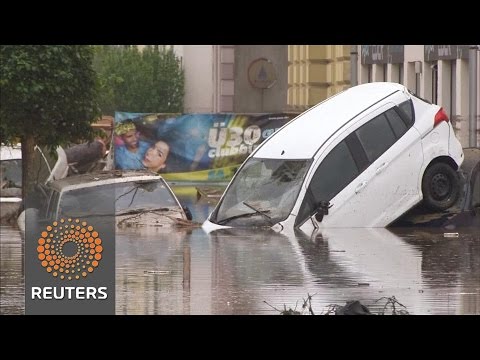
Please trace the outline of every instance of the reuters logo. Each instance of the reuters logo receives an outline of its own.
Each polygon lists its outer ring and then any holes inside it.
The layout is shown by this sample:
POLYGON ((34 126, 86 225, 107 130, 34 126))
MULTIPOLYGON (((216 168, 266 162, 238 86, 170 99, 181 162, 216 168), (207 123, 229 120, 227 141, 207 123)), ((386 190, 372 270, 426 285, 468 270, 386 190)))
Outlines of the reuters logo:
POLYGON ((84 278, 91 273, 97 268, 102 257, 102 240, 92 226, 87 224, 87 222, 69 218, 54 222, 46 227, 46 231, 42 231, 41 236, 38 240, 37 253, 38 251, 38 258, 41 262, 41 266, 45 268, 47 272, 62 280, 70 280, 84 278))

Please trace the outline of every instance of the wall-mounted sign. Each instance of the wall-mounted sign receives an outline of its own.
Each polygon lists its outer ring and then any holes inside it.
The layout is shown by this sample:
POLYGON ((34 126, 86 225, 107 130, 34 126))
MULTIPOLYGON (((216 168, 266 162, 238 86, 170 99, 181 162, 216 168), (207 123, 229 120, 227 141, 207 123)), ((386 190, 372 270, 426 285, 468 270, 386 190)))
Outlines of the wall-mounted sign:
POLYGON ((404 63, 404 45, 361 45, 361 64, 375 64, 398 63, 404 63))
POLYGON ((467 59, 469 55, 469 45, 424 45, 424 61, 449 60, 453 60, 459 58, 463 59, 467 59))
POLYGON ((248 70, 248 78, 250 83, 254 88, 267 89, 273 86, 277 79, 275 69, 273 63, 269 60, 264 58, 260 58, 255 60, 249 65, 248 70))

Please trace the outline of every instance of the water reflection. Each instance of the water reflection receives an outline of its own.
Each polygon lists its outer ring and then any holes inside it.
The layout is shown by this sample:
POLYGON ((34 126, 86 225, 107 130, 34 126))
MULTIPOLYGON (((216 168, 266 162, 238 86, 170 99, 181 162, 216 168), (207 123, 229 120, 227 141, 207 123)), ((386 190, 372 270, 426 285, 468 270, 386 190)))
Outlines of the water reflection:
POLYGON ((271 294, 275 299, 279 296, 287 302, 295 302, 306 295, 304 288, 308 284, 309 280, 303 263, 303 259, 287 237, 269 230, 231 229, 217 230, 209 235, 212 249, 212 294, 213 304, 212 313, 221 314, 235 314, 239 313, 248 314, 268 311, 269 309, 262 301, 271 301, 271 294))
POLYGON ((21 238, 19 230, 11 226, 0 226, 0 314, 23 314, 25 305, 24 292, 24 243, 21 238))
POLYGON ((358 299, 375 311, 379 310, 385 301, 375 304, 378 298, 394 296, 413 314, 479 314, 479 266, 480 252, 477 235, 470 233, 461 234, 453 243, 441 233, 408 231, 403 234, 393 233, 386 229, 331 229, 311 234, 297 233, 286 235, 260 229, 223 229, 206 235, 200 228, 189 232, 140 237, 136 240, 129 239, 132 234, 122 234, 127 245, 117 248, 117 261, 123 263, 123 271, 117 263, 117 309, 118 313, 195 314, 276 314, 264 301, 278 308, 299 306, 307 294, 314 294, 312 305, 317 314, 324 311, 329 304, 344 304, 347 300, 358 299), (444 250, 452 260, 445 265, 444 250), (444 266, 451 266, 446 272, 444 266))
POLYGON ((212 298, 216 300, 215 309, 221 313, 256 313, 266 311, 261 307, 263 300, 280 309, 285 305, 292 307, 308 294, 314 294, 313 307, 320 313, 330 304, 343 304, 348 300, 356 299, 377 309, 385 302, 375 305, 375 300, 385 296, 395 296, 413 313, 429 313, 428 305, 423 300, 423 286, 421 268, 422 257, 420 252, 396 235, 385 229, 333 229, 311 234, 306 234, 299 232, 289 235, 277 234, 270 231, 229 229, 214 232, 210 234, 213 250, 212 273, 214 288, 212 298), (233 299, 229 307, 224 307, 225 299, 233 299))
POLYGON ((183 273, 185 261, 184 248, 188 249, 189 245, 186 239, 188 232, 184 230, 175 230, 160 227, 147 229, 136 229, 132 228, 119 230, 116 234, 116 314, 164 314, 189 313, 188 308, 183 307, 184 302, 189 303, 184 298, 189 296, 188 291, 183 292, 183 273))
POLYGON ((374 301, 382 297, 394 296, 413 313, 428 313, 428 308, 422 300, 423 286, 421 269, 422 253, 403 241, 400 237, 383 228, 361 229, 326 229, 313 235, 308 239, 298 240, 305 255, 307 264, 317 284, 322 285, 324 296, 324 302, 342 304, 349 300, 355 299, 374 307, 374 301), (340 289, 342 296, 338 295, 340 289), (319 253, 318 248, 323 249, 319 253))
POLYGON ((458 230, 458 237, 445 237, 445 233, 440 229, 433 229, 409 231, 409 229, 395 229, 395 233, 407 243, 422 253, 422 277, 425 284, 432 292, 427 294, 429 303, 435 303, 437 308, 436 313, 459 314, 480 314, 480 233, 478 228, 464 228, 458 230), (438 300, 440 295, 444 301, 438 300))
MULTIPOLYGON (((294 233, 286 236, 254 230, 228 230, 221 233, 215 232, 211 234, 215 251, 217 268, 212 270, 220 281, 215 282, 219 291, 211 297, 218 300, 219 308, 223 299, 234 296, 236 307, 230 307, 233 313, 263 312, 258 306, 264 300, 280 309, 285 304, 292 307, 308 294, 315 294, 314 301, 317 311, 323 311, 330 303, 343 304, 350 299, 358 299, 377 312, 385 302, 374 303, 378 298, 395 296, 413 314, 480 314, 480 235, 474 229, 462 231, 457 238, 446 238, 439 229, 419 232, 414 229, 403 229, 403 233, 394 233, 386 229, 374 229, 330 229, 311 234, 294 233)), ((222 308, 222 314, 229 309, 222 308)))
MULTIPOLYGON (((125 228, 116 233, 116 310, 118 314, 277 314, 265 301, 278 308, 299 306, 307 294, 314 294, 312 306, 316 313, 321 313, 330 304, 343 304, 348 300, 357 299, 375 311, 381 304, 372 307, 376 298, 395 296, 412 314, 480 314, 480 235, 477 229, 458 229, 458 237, 444 237, 443 231, 436 229, 397 229, 393 232, 386 229, 329 229, 310 234, 301 233, 281 234, 269 230, 253 229, 232 229, 220 230, 207 234, 200 228, 188 229, 158 228, 125 228)), ((24 313, 23 242, 17 229, 3 225, 0 229, 1 270, 0 275, 0 310, 2 314, 24 313)))

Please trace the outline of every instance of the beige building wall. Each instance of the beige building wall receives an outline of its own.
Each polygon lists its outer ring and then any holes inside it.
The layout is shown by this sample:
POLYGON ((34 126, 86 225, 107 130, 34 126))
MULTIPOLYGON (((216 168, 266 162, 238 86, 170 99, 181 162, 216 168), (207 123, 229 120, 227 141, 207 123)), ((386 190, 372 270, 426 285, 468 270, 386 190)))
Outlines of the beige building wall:
POLYGON ((286 50, 282 53, 282 46, 274 45, 270 46, 226 45, 184 45, 174 47, 178 56, 182 50, 185 75, 185 112, 189 113, 198 112, 258 112, 281 111, 285 109, 286 101, 286 73, 287 61, 286 50), (250 62, 258 57, 264 57, 272 60, 277 69, 277 81, 273 86, 262 93, 247 84, 246 71, 250 62), (280 65, 284 64, 284 68, 280 65))
POLYGON ((182 57, 185 74, 185 84, 184 113, 190 113, 229 112, 233 111, 234 83, 234 61, 235 45, 175 45, 174 49, 177 55, 182 57))
POLYGON ((213 81, 214 87, 212 95, 213 99, 213 112, 233 112, 234 108, 235 84, 235 76, 234 72, 235 64, 235 45, 215 45, 213 48, 213 60, 212 64, 213 68, 213 81))
POLYGON ((185 113, 202 112, 213 112, 213 93, 214 89, 213 72, 213 45, 183 45, 182 47, 178 46, 174 49, 178 56, 182 50, 183 54, 183 62, 185 77, 185 86, 184 109, 185 113))
POLYGON ((350 85, 350 45, 288 45, 288 86, 287 103, 289 109, 299 111, 304 110, 349 87, 350 85))
POLYGON ((287 100, 288 46, 286 45, 236 45, 235 50, 234 73, 234 102, 233 111, 241 113, 252 113, 281 112, 286 110, 287 104, 287 100), (262 69, 265 77, 261 86, 255 84, 255 80, 259 80, 259 75, 262 69), (262 63, 263 65, 255 67, 257 63, 262 63))

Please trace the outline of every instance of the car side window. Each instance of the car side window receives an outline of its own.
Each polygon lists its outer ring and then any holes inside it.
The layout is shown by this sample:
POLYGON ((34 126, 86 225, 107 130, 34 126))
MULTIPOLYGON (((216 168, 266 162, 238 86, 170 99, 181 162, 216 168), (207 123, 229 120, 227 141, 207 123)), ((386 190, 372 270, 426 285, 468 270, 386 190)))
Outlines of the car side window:
POLYGON ((406 133, 408 129, 407 126, 403 120, 400 116, 395 110, 393 107, 392 109, 388 110, 385 114, 391 127, 394 132, 397 139, 399 139, 402 135, 406 133))
POLYGON ((377 159, 396 142, 397 138, 385 115, 386 114, 381 114, 359 128, 356 133, 367 155, 369 162, 372 163, 377 159))
POLYGON ((351 153, 345 141, 342 141, 327 155, 318 168, 314 175, 310 185, 313 194, 316 201, 329 201, 353 180, 359 173, 358 169, 351 153))
POLYGON ((347 144, 345 140, 337 145, 325 158, 317 169, 308 188, 304 201, 301 206, 299 213, 297 217, 296 226, 301 226, 312 214, 317 204, 321 201, 329 201, 333 198, 349 184, 359 175, 359 170, 347 144))
POLYGON ((398 107, 400 114, 402 118, 405 122, 408 128, 412 126, 415 120, 412 100, 408 100, 398 105, 398 107))

